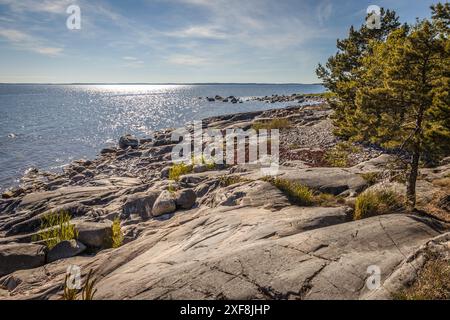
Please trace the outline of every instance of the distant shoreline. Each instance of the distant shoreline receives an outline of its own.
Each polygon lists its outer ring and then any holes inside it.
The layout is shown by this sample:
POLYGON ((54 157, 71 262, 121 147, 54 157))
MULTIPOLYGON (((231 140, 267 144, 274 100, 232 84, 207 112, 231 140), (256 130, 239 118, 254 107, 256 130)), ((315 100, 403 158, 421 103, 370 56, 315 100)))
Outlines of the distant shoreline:
POLYGON ((324 85, 321 83, 222 83, 217 82, 213 83, 0 83, 0 85, 324 85))

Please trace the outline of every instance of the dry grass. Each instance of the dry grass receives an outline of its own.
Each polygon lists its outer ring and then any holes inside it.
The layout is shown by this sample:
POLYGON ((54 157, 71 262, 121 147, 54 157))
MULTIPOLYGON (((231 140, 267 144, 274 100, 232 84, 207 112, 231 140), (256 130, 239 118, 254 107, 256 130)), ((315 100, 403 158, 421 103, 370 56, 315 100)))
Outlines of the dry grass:
POLYGON ((271 183, 280 190, 288 196, 291 201, 299 205, 310 206, 314 204, 314 199, 313 192, 307 187, 296 182, 281 178, 275 178, 267 177, 262 179, 271 183))
POLYGON ((249 182, 250 180, 243 178, 244 177, 233 175, 235 176, 220 176, 218 179, 220 183, 220 185, 224 187, 228 187, 228 186, 244 182, 249 182))
POLYGON ((383 190, 370 190, 366 191, 361 194, 356 198, 354 216, 354 220, 357 220, 377 215, 385 214, 394 212, 399 210, 404 207, 404 198, 392 190, 388 189, 383 190))
POLYGON ((397 300, 450 300, 450 261, 445 261, 436 259, 432 259, 427 261, 424 267, 421 271, 416 280, 409 288, 393 295, 393 298, 397 300))
POLYGON ((361 176, 369 185, 370 186, 374 185, 380 181, 381 177, 380 178, 381 174, 378 172, 369 172, 367 173, 362 173, 361 176))

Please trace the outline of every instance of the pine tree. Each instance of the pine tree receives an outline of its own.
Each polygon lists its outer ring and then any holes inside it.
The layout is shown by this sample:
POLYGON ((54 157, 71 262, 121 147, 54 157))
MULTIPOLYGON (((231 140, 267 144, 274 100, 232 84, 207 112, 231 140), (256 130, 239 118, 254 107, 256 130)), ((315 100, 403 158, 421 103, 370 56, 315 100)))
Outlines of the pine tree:
POLYGON ((361 83, 361 65, 363 57, 370 54, 370 50, 369 43, 374 40, 380 41, 384 41, 390 32, 400 27, 399 19, 394 11, 381 9, 381 25, 380 29, 370 29, 364 24, 357 31, 352 25, 350 28, 348 38, 337 41, 338 52, 333 56, 329 58, 325 66, 319 65, 316 71, 317 75, 323 82, 325 87, 330 91, 334 93, 337 98, 329 101, 330 105, 335 111, 333 116, 335 128, 335 134, 344 138, 349 138, 360 132, 356 126, 358 123, 355 119, 355 103, 356 93, 361 83))
POLYGON ((448 18, 450 6, 447 4, 437 9, 433 7, 433 19, 418 22, 412 27, 403 27, 392 32, 384 43, 374 40, 370 44, 372 54, 363 58, 361 66, 363 83, 357 90, 355 101, 359 129, 364 129, 369 141, 390 149, 398 149, 406 151, 409 156, 409 173, 407 183, 407 198, 410 206, 414 207, 416 199, 416 183, 420 161, 425 160, 429 162, 435 161, 450 152, 450 112, 449 95, 450 57, 448 33, 449 29, 448 18))

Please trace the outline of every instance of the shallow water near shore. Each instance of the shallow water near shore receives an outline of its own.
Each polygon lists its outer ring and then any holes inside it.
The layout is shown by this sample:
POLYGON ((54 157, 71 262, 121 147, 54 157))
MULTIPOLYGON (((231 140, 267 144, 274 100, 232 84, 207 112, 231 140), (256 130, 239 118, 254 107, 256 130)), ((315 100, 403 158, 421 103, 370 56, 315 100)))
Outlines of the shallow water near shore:
POLYGON ((277 95, 289 95, 295 93, 317 93, 325 91, 321 85, 305 85, 289 84, 285 85, 259 84, 195 85, 39 85, 6 84, 0 86, 0 191, 16 183, 26 169, 32 167, 49 170, 58 170, 70 161, 81 158, 94 158, 103 147, 115 144, 121 135, 129 133, 142 137, 154 130, 170 127, 180 127, 188 122, 218 115, 285 107, 294 103, 267 103, 247 100, 253 97, 277 95), (208 102, 204 97, 214 97, 216 94, 225 97, 233 95, 242 99, 245 103, 208 102))

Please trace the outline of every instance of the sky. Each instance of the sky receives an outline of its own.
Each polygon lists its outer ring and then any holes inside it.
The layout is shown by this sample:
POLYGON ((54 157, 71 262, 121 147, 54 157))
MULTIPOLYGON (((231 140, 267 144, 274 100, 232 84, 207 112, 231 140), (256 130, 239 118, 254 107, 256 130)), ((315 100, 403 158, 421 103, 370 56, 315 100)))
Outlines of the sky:
POLYGON ((424 18, 430 15, 429 5, 439 1, 424 0, 235 0, 0 0, 0 83, 233 83, 315 83, 319 81, 314 73, 317 64, 336 52, 336 39, 345 37, 351 25, 359 26, 365 22, 366 10, 370 4, 395 10, 403 22, 413 22, 417 18, 424 18), (67 29, 66 22, 70 15, 66 11, 70 5, 77 5, 81 11, 80 30, 67 29))

